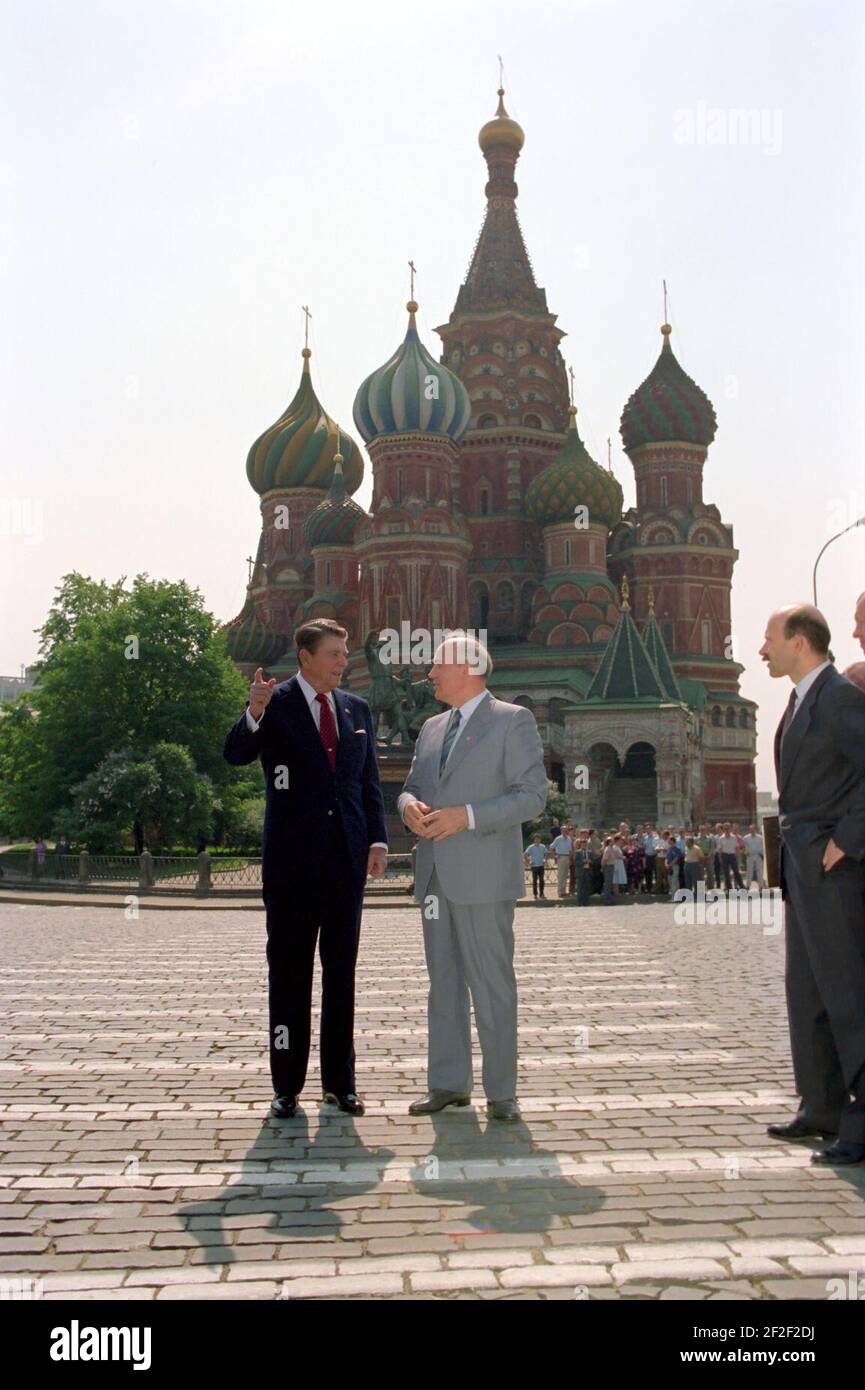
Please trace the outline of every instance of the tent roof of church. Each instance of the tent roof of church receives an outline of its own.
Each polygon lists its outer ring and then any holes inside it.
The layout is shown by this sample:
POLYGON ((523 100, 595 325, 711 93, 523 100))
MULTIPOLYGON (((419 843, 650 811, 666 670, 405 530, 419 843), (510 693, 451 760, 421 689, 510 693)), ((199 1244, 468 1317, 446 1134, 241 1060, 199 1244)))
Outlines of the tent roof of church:
POLYGON ((619 619, 586 696, 587 701, 637 700, 658 703, 668 702, 661 680, 632 617, 625 582, 619 619))
POLYGON ((654 612, 653 600, 650 593, 649 613, 644 623, 641 635, 644 644, 660 679, 663 692, 668 699, 682 700, 682 693, 667 650, 665 642, 654 612))

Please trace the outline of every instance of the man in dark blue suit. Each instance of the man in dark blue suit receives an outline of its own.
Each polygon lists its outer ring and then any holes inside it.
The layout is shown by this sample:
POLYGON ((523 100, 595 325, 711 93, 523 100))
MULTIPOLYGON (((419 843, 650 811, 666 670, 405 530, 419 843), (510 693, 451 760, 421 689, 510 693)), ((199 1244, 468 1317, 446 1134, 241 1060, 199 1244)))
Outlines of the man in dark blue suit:
POLYGON ((829 654, 830 632, 821 612, 805 604, 780 610, 770 617, 761 654, 773 677, 788 676, 793 685, 788 706, 775 737, 781 844, 781 883, 785 904, 787 997, 794 1076, 801 1106, 792 1122, 769 1126, 771 1136, 792 1141, 837 1134, 836 1143, 812 1156, 812 1162, 836 1166, 865 1163, 865 694, 836 671, 829 654))
POLYGON ((294 1116, 306 1076, 310 1046, 312 981, 317 937, 322 969, 320 1060, 324 1098, 353 1116, 365 1112, 355 1084, 354 1013, 355 972, 365 881, 383 875, 388 857, 384 807, 379 780, 371 712, 365 700, 338 688, 348 661, 347 630, 328 618, 304 623, 295 633, 299 673, 285 682, 265 681, 260 667, 255 673, 247 709, 227 735, 223 756, 235 766, 261 759, 265 777, 266 799, 262 860, 263 897, 266 909, 271 1071, 275 1095, 271 1112, 282 1119, 294 1116))

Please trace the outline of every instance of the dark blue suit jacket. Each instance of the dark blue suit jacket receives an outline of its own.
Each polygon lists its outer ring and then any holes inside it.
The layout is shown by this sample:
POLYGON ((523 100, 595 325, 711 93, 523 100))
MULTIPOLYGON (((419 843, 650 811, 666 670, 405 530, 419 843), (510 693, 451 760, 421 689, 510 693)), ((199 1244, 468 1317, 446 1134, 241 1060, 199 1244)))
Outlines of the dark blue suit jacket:
POLYGON ((300 890, 325 853, 332 852, 333 817, 340 818, 348 851, 350 876, 355 889, 361 893, 367 876, 368 849, 373 842, 387 843, 384 805, 379 780, 371 712, 365 699, 337 688, 333 692, 337 712, 339 737, 335 772, 332 770, 305 695, 296 676, 276 686, 256 733, 249 730, 244 713, 227 735, 223 753, 229 764, 244 765, 261 758, 266 790, 262 875, 264 888, 290 884, 300 890))
POLYGON ((783 719, 776 732, 774 753, 779 790, 779 818, 782 846, 781 883, 786 888, 785 861, 792 858, 797 875, 806 884, 817 884, 826 877, 821 860, 830 836, 850 859, 861 864, 865 858, 865 694, 830 665, 813 683, 782 740, 783 719))

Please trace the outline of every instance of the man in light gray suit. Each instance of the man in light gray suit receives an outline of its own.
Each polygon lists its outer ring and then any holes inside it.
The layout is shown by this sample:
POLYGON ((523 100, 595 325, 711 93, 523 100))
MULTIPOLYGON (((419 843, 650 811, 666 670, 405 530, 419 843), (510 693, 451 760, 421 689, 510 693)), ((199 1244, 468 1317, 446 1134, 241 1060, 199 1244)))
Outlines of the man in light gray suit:
POLYGON ((438 699, 452 710, 427 719, 419 734, 409 775, 397 804, 405 824, 417 837, 414 898, 421 904, 425 950, 430 982, 428 1005, 428 1095, 409 1106, 412 1114, 426 1114, 470 1102, 472 1086, 470 995, 483 1058, 482 1079, 491 1118, 517 1120, 517 991, 513 963, 515 901, 525 892, 521 824, 541 814, 548 794, 542 746, 533 714, 525 708, 495 699, 485 687, 493 666, 486 648, 473 636, 453 632, 437 649, 430 675, 438 699))

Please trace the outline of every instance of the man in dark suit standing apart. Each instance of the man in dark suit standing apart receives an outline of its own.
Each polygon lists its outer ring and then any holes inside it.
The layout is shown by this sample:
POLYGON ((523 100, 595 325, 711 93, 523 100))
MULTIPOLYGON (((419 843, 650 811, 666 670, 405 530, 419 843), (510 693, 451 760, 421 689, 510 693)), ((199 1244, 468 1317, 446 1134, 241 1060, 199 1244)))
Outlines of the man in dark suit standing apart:
POLYGON ((227 736, 223 755, 231 764, 245 765, 260 757, 265 775, 266 801, 262 858, 263 897, 266 909, 271 1073, 275 1095, 271 1110, 279 1118, 293 1117, 305 1081, 310 1047, 312 980, 317 937, 322 969, 320 1060, 324 1099, 352 1116, 365 1113, 355 1083, 354 1014, 355 972, 365 880, 385 873, 387 851, 384 805, 379 782, 371 712, 365 700, 338 688, 348 661, 347 631, 331 619, 313 619, 295 631, 299 673, 278 685, 257 669, 246 710, 227 736))
POLYGON ((771 1136, 792 1141, 837 1133, 837 1141, 811 1157, 814 1163, 830 1165, 861 1164, 865 1159, 865 694, 837 672, 829 657, 830 633, 823 615, 809 604, 782 609, 770 616, 761 653, 773 677, 788 676, 793 684, 789 705, 774 738, 781 841, 781 885, 785 901, 787 998, 794 1074, 801 1105, 793 1122, 768 1126, 771 1136))

